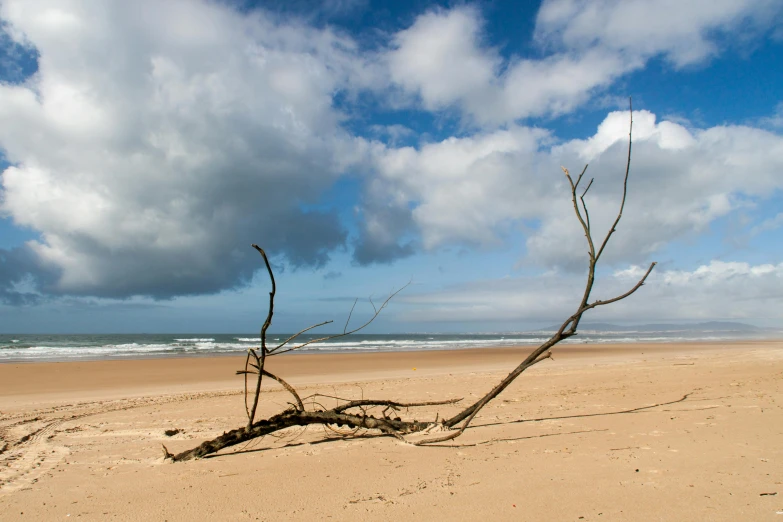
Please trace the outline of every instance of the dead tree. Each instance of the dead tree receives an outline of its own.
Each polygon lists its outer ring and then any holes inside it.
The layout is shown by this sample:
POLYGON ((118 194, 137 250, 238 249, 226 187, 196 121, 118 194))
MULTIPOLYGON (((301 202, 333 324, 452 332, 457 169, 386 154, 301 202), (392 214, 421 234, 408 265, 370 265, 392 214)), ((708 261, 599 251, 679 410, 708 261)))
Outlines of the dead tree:
POLYGON ((192 449, 173 455, 164 448, 164 455, 176 462, 204 457, 231 446, 294 426, 318 425, 371 430, 379 435, 390 436, 408 442, 406 436, 414 433, 429 432, 436 428, 442 430, 442 434, 409 443, 422 445, 448 441, 461 435, 484 406, 497 396, 528 368, 551 357, 551 349, 561 341, 575 335, 583 314, 592 309, 617 302, 636 292, 644 283, 656 264, 652 263, 638 282, 626 292, 611 299, 590 301, 595 279, 596 266, 619 223, 625 206, 631 159, 632 131, 633 120, 631 107, 628 148, 622 196, 617 216, 600 244, 594 241, 589 214, 585 199, 594 179, 578 194, 587 166, 574 180, 566 168, 562 168, 570 185, 573 208, 587 241, 589 261, 586 285, 580 302, 576 310, 547 341, 534 350, 502 380, 484 396, 451 418, 431 421, 404 420, 395 415, 398 410, 426 406, 458 403, 461 399, 412 403, 407 403, 378 399, 343 400, 343 404, 330 409, 307 408, 295 388, 280 377, 269 372, 265 367, 266 358, 302 348, 310 344, 348 335, 364 328, 374 320, 401 289, 393 293, 378 307, 373 305, 374 315, 359 327, 348 329, 356 302, 352 307, 342 332, 297 344, 296 340, 301 334, 332 322, 328 321, 305 328, 272 348, 267 346, 267 330, 272 322, 276 288, 274 276, 265 251, 256 245, 252 245, 261 255, 269 274, 272 286, 269 296, 268 314, 260 332, 260 348, 248 350, 244 369, 236 373, 244 376, 245 405, 248 421, 246 425, 225 433, 192 449), (267 419, 255 420, 256 413, 264 377, 276 380, 293 398, 290 408, 267 419), (383 408, 377 417, 366 413, 373 408, 383 408), (255 376, 251 394, 248 384, 250 376, 255 376))

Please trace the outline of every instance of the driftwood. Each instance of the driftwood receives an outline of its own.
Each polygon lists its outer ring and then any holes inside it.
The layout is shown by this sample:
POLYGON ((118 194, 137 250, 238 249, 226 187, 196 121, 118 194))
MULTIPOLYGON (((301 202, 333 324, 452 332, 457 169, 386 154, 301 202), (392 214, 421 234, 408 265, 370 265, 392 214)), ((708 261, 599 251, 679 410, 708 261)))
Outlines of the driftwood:
POLYGON ((561 341, 575 335, 583 314, 592 309, 617 302, 636 292, 644 283, 656 264, 652 263, 638 282, 626 292, 611 299, 589 301, 595 280, 596 266, 621 219, 625 204, 630 170, 633 120, 631 107, 630 114, 628 150, 621 203, 616 218, 600 244, 594 241, 585 197, 593 183, 592 178, 580 195, 578 190, 588 166, 574 180, 566 168, 562 168, 569 183, 574 211, 587 239, 589 261, 586 285, 582 298, 576 310, 547 341, 534 350, 502 380, 484 396, 451 418, 431 421, 404 420, 395 414, 399 410, 425 406, 455 404, 462 399, 411 403, 404 403, 379 399, 343 400, 343 404, 330 409, 313 407, 307 409, 297 390, 284 380, 266 370, 265 364, 268 357, 303 348, 310 344, 352 334, 368 326, 404 287, 391 294, 380 306, 373 305, 374 313, 369 320, 357 327, 348 329, 356 302, 351 309, 342 332, 296 344, 297 338, 305 332, 332 322, 328 321, 306 328, 273 347, 267 347, 267 330, 272 323, 276 288, 274 276, 266 254, 259 246, 252 245, 261 255, 268 271, 272 286, 269 296, 268 314, 260 332, 260 348, 248 350, 244 369, 236 373, 244 376, 244 389, 245 405, 248 420, 247 425, 227 432, 194 448, 172 456, 164 446, 164 456, 175 461, 183 461, 206 456, 243 442, 291 427, 318 424, 336 430, 335 426, 355 430, 361 429, 372 430, 380 436, 391 436, 418 446, 451 440, 461 435, 484 406, 497 396, 528 368, 551 357, 551 349, 561 341), (264 376, 274 380, 292 395, 293 401, 288 409, 267 419, 255 420, 264 376), (416 433, 426 433, 437 428, 444 433, 410 442, 405 436, 416 433), (367 413, 382 408, 377 417, 367 413))

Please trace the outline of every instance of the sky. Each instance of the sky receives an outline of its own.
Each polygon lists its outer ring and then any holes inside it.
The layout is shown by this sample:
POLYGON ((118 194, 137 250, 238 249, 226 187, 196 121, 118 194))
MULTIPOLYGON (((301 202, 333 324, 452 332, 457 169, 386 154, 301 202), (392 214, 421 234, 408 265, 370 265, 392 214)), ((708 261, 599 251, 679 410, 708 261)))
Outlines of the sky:
POLYGON ((584 321, 626 324, 727 320, 772 327, 783 325, 783 0, 593 0, 452 2, 341 0, 312 1, 168 0, 0 0, 0 333, 254 332, 265 319, 270 282, 253 242, 267 250, 278 282, 273 331, 290 332, 327 319, 336 321, 322 331, 341 329, 357 297, 352 324, 365 318, 390 293, 406 285, 367 332, 518 332, 560 322, 574 312, 584 287, 588 259, 585 238, 573 211, 563 167, 594 180, 586 199, 595 235, 601 239, 619 210, 628 143, 630 97, 633 101, 633 145, 626 208, 597 270, 596 298, 609 298, 631 289, 651 261, 659 263, 643 287, 626 301, 591 312, 584 321))

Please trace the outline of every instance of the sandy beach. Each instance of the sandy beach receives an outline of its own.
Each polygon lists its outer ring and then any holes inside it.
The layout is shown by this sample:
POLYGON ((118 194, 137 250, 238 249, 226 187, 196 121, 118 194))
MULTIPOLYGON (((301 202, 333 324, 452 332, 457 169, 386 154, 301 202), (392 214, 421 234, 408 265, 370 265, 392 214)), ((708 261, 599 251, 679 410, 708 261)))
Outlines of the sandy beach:
MULTIPOLYGON (((321 427, 299 428, 254 441, 199 461, 173 464, 162 459, 161 443, 175 453, 245 424, 241 378, 234 375, 244 359, 224 357, 0 365, 0 520, 118 519, 123 520, 388 520, 414 516, 419 519, 561 520, 783 520, 783 342, 759 342, 569 346, 556 349, 554 359, 532 367, 484 410, 460 439, 439 447, 415 447, 388 437, 343 438, 321 427)), ((305 395, 320 393, 344 397, 421 401, 462 397, 466 403, 482 395, 524 357, 529 348, 390 353, 291 355, 270 359, 271 370, 287 379, 305 395)), ((287 407, 288 395, 271 385, 261 398, 260 415, 269 416, 287 407)), ((428 419, 456 412, 460 406, 438 406, 409 411, 410 418, 428 419)))

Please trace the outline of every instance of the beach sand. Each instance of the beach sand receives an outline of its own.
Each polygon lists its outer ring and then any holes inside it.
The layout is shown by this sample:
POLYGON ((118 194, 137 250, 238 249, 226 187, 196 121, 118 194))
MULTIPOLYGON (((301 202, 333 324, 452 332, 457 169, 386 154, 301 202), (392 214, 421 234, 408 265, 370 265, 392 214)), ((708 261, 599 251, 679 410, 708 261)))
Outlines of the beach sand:
MULTIPOLYGON (((0 364, 0 470, 0 520, 8 520, 387 520, 414 517, 420 520, 709 520, 783 520, 783 342, 761 342, 568 346, 554 349, 555 357, 528 370, 475 418, 472 429, 445 447, 417 447, 386 437, 344 439, 320 427, 294 429, 229 449, 214 458, 175 464, 163 461, 160 444, 177 453, 245 423, 241 378, 234 375, 245 359, 235 357, 20 364, 0 364), (163 433, 170 428, 181 432, 169 438, 163 433)), ((296 386, 300 393, 416 401, 463 397, 466 404, 484 394, 531 350, 527 348, 391 353, 291 355, 270 359, 270 368, 296 386)), ((286 408, 289 397, 277 386, 262 395, 260 414, 267 417, 286 408)), ((429 419, 457 412, 458 405, 410 410, 410 418, 429 419)), ((335 399, 321 399, 324 406, 333 407, 335 399)))

